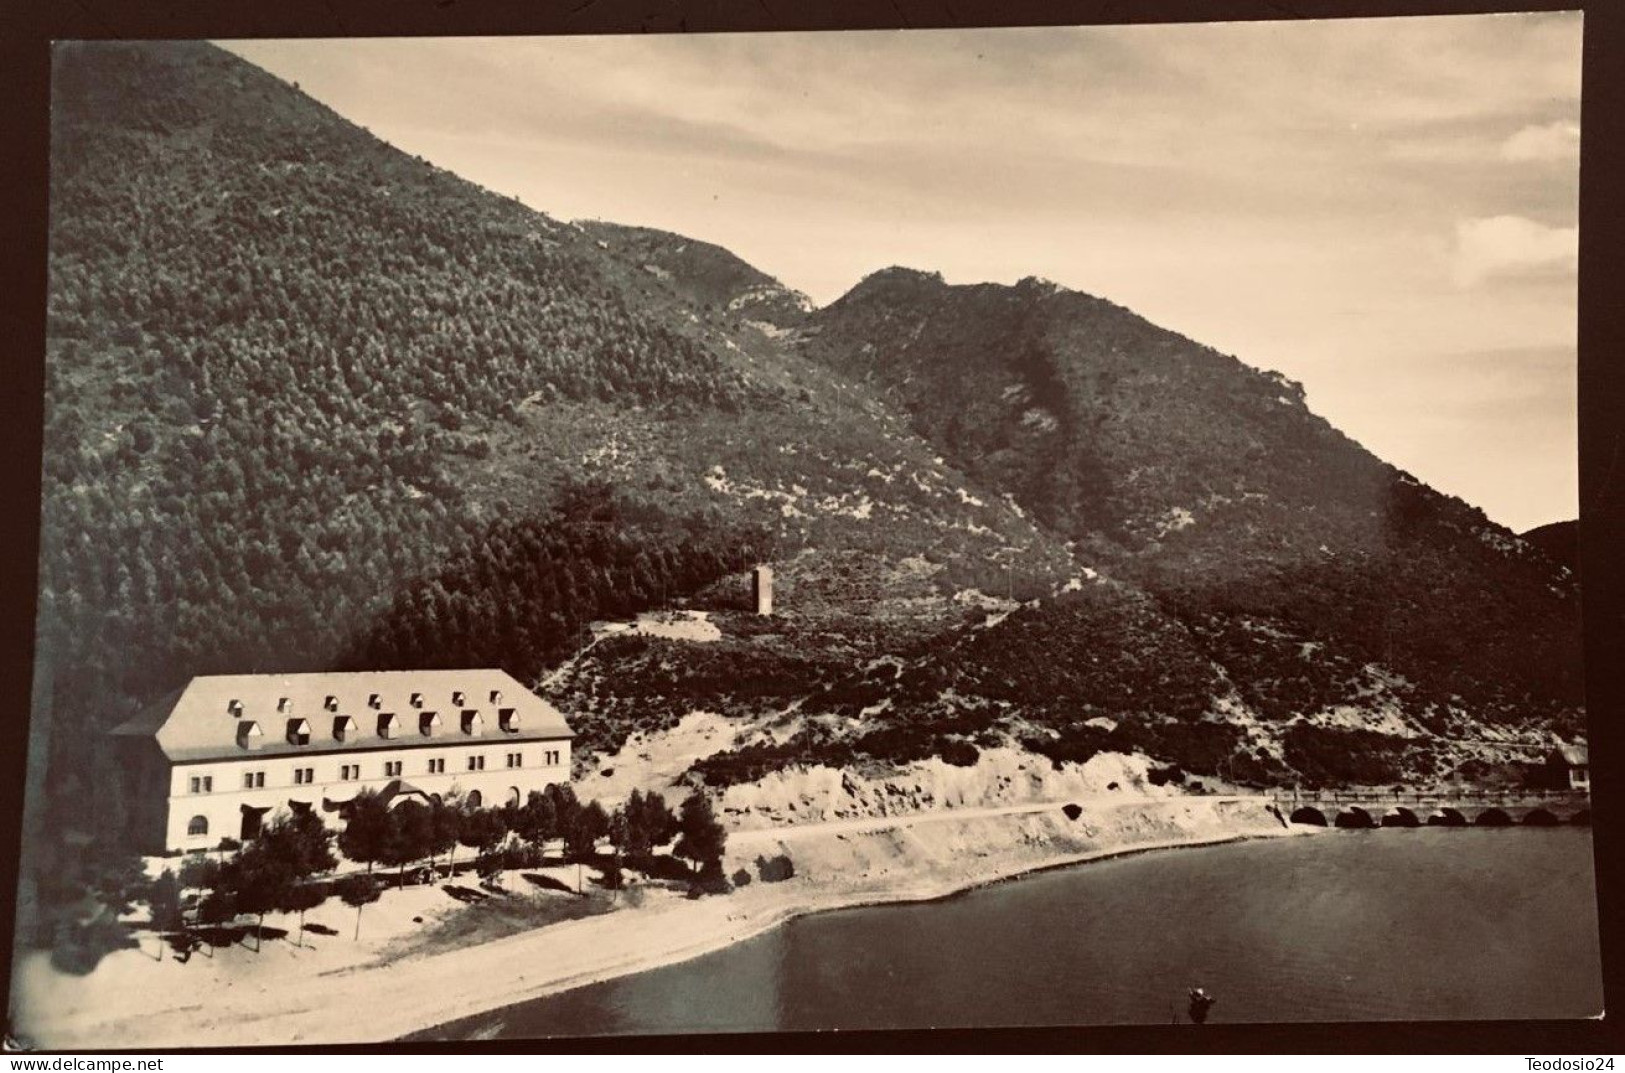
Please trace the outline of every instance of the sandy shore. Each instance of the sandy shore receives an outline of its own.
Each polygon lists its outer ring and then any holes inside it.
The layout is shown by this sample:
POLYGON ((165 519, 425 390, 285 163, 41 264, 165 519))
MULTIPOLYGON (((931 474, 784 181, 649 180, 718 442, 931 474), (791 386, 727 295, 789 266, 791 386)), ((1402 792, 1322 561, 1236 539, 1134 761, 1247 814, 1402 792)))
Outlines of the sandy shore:
POLYGON ((443 907, 450 900, 434 887, 394 891, 367 912, 361 943, 350 940, 352 912, 324 907, 310 916, 336 929, 299 949, 291 941, 269 942, 261 955, 239 946, 188 961, 156 960, 154 945, 109 956, 89 977, 66 977, 36 953, 19 960, 14 978, 14 1030, 41 1047, 70 1050, 352 1043, 394 1039, 530 999, 699 956, 756 935, 798 915, 864 904, 932 899, 1024 873, 1134 852, 1291 834, 1258 798, 1114 795, 1110 800, 1084 801, 1082 816, 1069 820, 1058 801, 737 832, 730 839, 727 868, 750 867, 758 855, 790 854, 798 875, 782 884, 753 883, 731 894, 694 900, 651 889, 641 905, 435 953, 380 960, 422 918, 472 910, 443 907))

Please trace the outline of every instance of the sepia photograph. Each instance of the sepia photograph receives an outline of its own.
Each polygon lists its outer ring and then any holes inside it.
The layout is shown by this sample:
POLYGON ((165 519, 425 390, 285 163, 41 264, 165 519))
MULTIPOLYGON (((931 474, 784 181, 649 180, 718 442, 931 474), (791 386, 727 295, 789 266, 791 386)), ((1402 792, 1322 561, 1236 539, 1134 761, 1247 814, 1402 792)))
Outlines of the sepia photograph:
POLYGON ((1587 1020, 1604 1014, 1579 558, 1578 285, 1583 14, 1546 12, 1273 21, 793 32, 56 41, 49 54, 49 208, 37 592, 7 1048, 69 1050, 443 1044, 815 1031, 1157 1026, 1184 1040, 1220 1025, 1587 1020))

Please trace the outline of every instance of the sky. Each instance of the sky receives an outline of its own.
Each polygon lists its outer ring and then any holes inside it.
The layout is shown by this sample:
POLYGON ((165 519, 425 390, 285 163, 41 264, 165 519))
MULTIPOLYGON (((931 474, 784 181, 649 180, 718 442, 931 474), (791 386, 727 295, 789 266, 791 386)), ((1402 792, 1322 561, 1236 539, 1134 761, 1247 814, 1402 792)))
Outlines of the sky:
POLYGON ((1382 457, 1516 530, 1577 515, 1576 347, 1581 15, 1541 14, 1118 27, 483 39, 376 39, 224 43, 400 148, 554 216, 656 227, 717 243, 824 305, 871 272, 894 264, 941 272, 950 283, 1011 282, 1032 274, 1118 302, 1167 328, 1304 383, 1310 407, 1382 457))

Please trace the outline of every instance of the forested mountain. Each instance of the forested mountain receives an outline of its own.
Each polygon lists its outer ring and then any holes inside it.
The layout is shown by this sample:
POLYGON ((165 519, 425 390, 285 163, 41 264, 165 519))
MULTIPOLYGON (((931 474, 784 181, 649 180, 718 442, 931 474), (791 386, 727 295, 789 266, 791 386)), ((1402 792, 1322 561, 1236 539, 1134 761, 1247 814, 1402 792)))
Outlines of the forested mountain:
MULTIPOLYGON (((561 222, 395 150, 269 74, 207 44, 65 44, 55 56, 41 625, 53 728, 107 728, 196 673, 497 664, 550 693, 582 732, 582 763, 695 707, 742 715, 795 710, 810 718, 786 740, 700 765, 697 774, 723 782, 798 760, 974 755, 977 747, 1012 740, 1063 761, 1109 746, 1256 779, 1369 775, 1323 761, 1374 728, 1390 734, 1379 772, 1427 772, 1450 737, 1494 724, 1531 740, 1581 726, 1574 579, 1477 512, 1386 466, 1310 413, 1297 386, 1168 333, 1105 301, 1047 285, 956 287, 905 269, 877 273, 823 311, 720 247, 648 229, 561 222), (638 635, 587 644, 589 622, 687 601, 713 610, 724 637, 705 647, 638 635), (735 611, 743 568, 764 559, 776 565, 780 613, 768 620, 735 611)), ((51 789, 72 815, 86 781, 117 778, 81 735, 52 733, 51 789)))
MULTIPOLYGON (((936 548, 942 560, 976 562, 1008 534, 1046 545, 1015 510, 971 507, 954 493, 959 479, 879 406, 740 322, 739 292, 717 291, 714 313, 644 267, 652 255, 616 256, 604 241, 394 150, 272 76, 210 45, 63 45, 55 64, 41 641, 51 658, 53 709, 63 724, 109 726, 195 673, 481 661, 531 678, 581 641, 590 620, 674 599, 781 547, 936 548), (890 509, 895 528, 869 525, 870 511, 890 509), (882 508, 865 485, 889 489, 882 508)), ((58 788, 69 798, 91 777, 86 751, 58 734, 58 788)), ((765 278, 733 260, 736 280, 763 296, 765 278)), ((1054 541, 1034 559, 1066 556, 1054 541)))
POLYGON ((910 424, 974 479, 1010 490, 1045 526, 1087 550, 1097 565, 1142 587, 1187 628, 1207 659, 1229 671, 1244 701, 1265 718, 1282 719, 1372 696, 1377 666, 1405 682, 1387 689, 1410 719, 1444 732, 1462 716, 1514 724, 1557 718, 1571 730, 1581 696, 1577 587, 1571 572, 1468 504, 1440 494, 1372 455, 1308 409, 1301 386, 1164 330, 1109 302, 1030 278, 1015 286, 948 286, 938 276, 893 268, 870 277, 809 320, 807 354, 871 385, 910 416, 910 424))

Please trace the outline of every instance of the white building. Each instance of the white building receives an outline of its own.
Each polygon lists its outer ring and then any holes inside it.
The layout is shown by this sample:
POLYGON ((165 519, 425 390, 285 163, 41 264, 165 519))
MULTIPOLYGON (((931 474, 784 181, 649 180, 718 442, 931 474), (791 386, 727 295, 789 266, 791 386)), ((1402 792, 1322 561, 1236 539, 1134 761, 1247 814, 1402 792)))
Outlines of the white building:
POLYGON ((119 738, 134 828, 144 848, 154 853, 216 848, 223 838, 246 840, 278 809, 313 809, 331 824, 339 823, 341 807, 363 789, 379 790, 395 800, 415 797, 426 801, 459 792, 471 804, 489 807, 522 800, 532 790, 569 780, 572 732, 562 714, 500 669, 201 676, 148 711, 111 731, 119 738))

